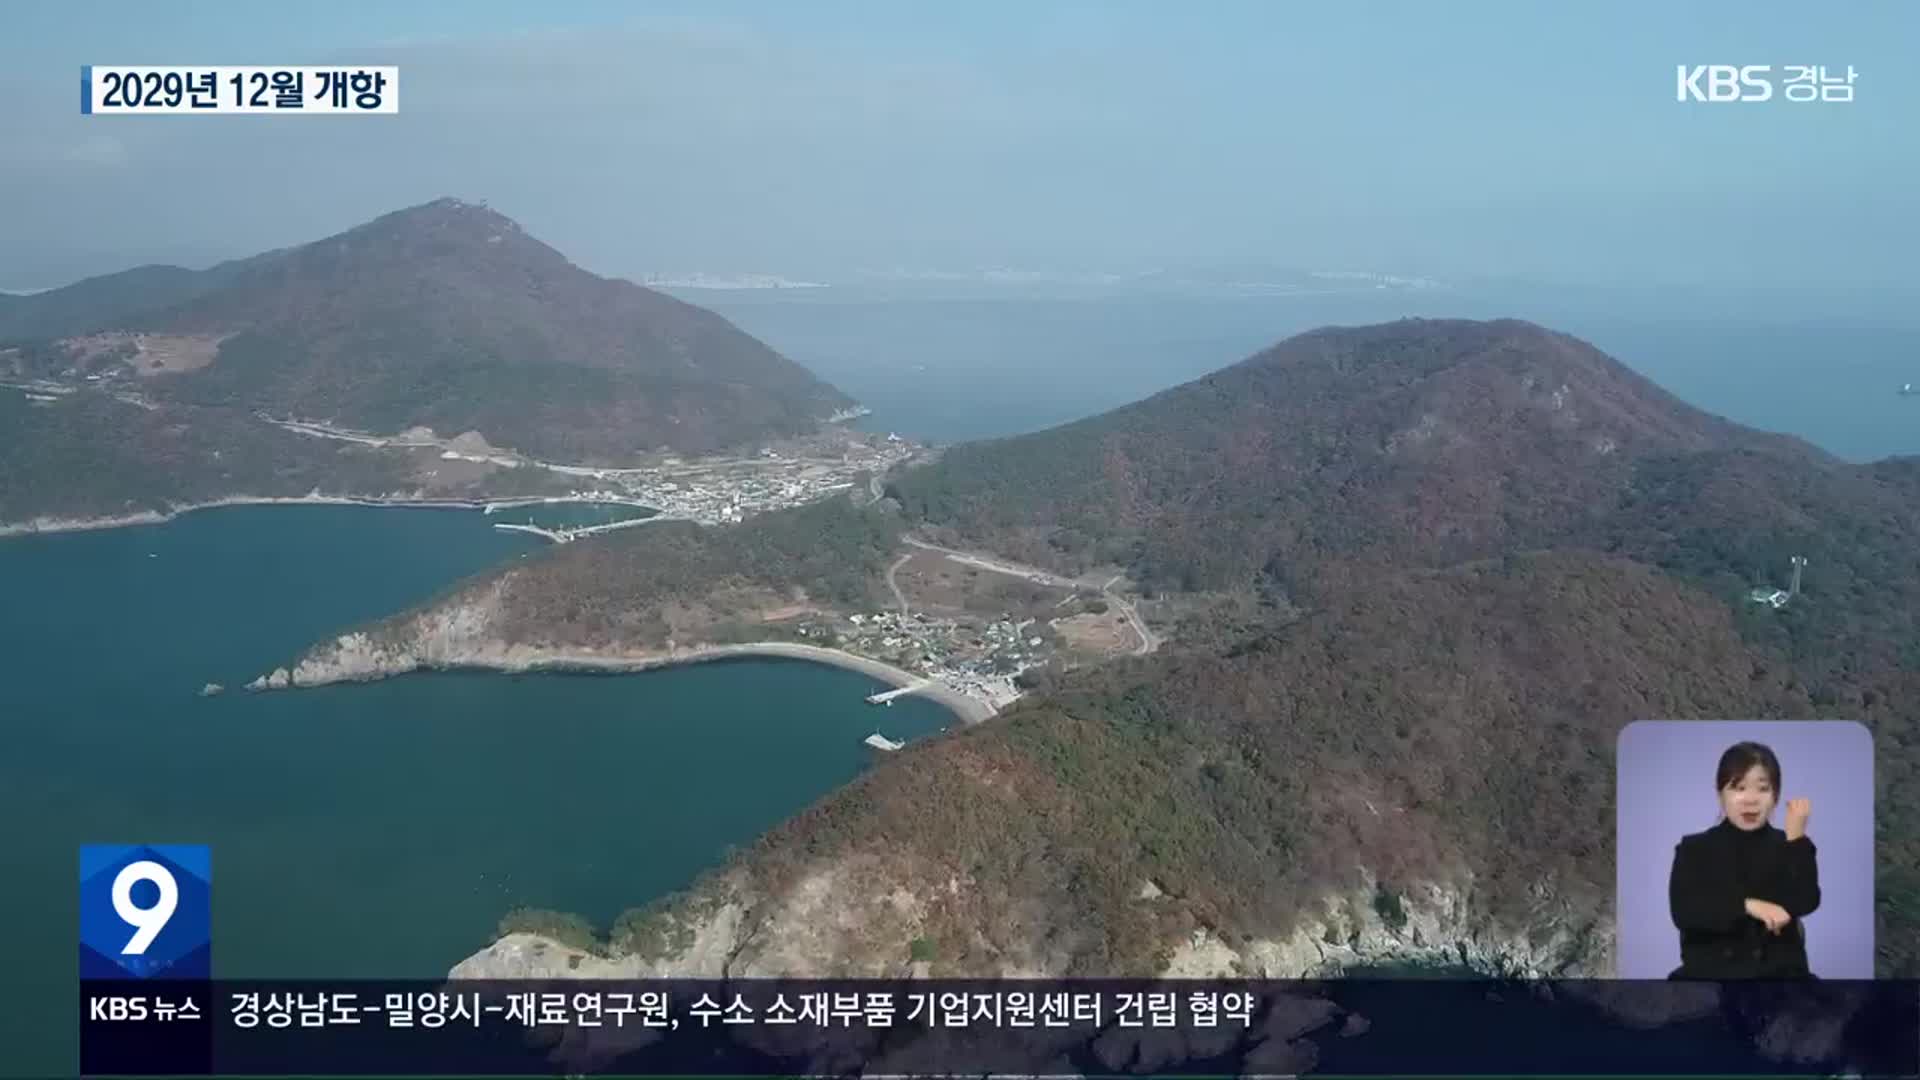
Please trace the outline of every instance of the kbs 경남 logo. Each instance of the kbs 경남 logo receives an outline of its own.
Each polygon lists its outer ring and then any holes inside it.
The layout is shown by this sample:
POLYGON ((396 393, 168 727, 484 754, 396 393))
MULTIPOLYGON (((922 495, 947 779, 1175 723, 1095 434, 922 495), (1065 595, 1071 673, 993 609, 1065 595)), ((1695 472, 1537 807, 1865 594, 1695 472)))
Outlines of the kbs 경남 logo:
MULTIPOLYGON (((1766 102, 1777 98, 1772 65, 1677 65, 1676 101, 1683 103, 1751 103, 1766 102)), ((1784 100, 1797 103, 1820 102, 1853 102, 1857 71, 1850 64, 1843 69, 1819 65, 1789 66, 1783 67, 1784 100)))
POLYGON ((206 979, 211 977, 210 915, 210 849, 204 845, 84 845, 79 852, 80 977, 84 979, 206 979))

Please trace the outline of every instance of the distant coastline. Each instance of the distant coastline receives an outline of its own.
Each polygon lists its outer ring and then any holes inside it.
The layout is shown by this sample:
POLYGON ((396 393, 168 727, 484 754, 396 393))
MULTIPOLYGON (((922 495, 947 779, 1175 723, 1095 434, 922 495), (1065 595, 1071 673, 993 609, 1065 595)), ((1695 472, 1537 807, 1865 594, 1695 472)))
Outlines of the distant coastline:
POLYGON ((16 536, 98 530, 165 523, 183 515, 202 510, 235 506, 268 505, 346 505, 382 508, 453 509, 480 510, 490 505, 589 502, 593 500, 557 498, 444 499, 440 500, 415 497, 341 496, 310 495, 279 497, 233 496, 173 506, 165 510, 147 510, 123 515, 83 518, 38 517, 22 522, 0 523, 0 538, 16 536))

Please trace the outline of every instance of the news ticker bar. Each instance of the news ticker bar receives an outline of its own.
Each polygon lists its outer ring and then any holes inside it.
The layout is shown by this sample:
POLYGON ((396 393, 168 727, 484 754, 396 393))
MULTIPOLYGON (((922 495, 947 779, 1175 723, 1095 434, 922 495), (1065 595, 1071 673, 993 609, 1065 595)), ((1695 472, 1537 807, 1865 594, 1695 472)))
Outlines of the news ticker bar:
POLYGON ((334 66, 177 66, 91 65, 81 68, 81 113, 91 115, 222 115, 245 114, 310 115, 397 114, 400 70, 396 67, 334 66))
POLYGON ((1228 981, 1157 980, 1013 980, 285 981, 114 979, 81 982, 81 1072, 86 1075, 517 1076, 612 1073, 631 1076, 876 1075, 1294 1075, 1308 1071, 1353 1076, 1751 1076, 1920 1077, 1920 984, 1913 981, 1757 983, 1420 980, 1228 981))

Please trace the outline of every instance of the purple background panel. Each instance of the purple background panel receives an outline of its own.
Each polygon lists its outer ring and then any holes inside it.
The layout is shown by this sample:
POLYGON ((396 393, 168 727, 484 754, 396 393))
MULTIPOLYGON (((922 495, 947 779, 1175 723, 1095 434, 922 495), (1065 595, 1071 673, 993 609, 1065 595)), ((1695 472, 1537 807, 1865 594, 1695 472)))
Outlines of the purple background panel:
POLYGON ((1874 969, 1874 899, 1873 746, 1870 731, 1853 721, 1638 721, 1623 728, 1617 744, 1617 816, 1616 849, 1617 978, 1663 978, 1680 965, 1679 938, 1669 912, 1668 883, 1675 846, 1683 836, 1710 828, 1721 819, 1714 779, 1719 756, 1734 743, 1750 739, 1770 746, 1780 761, 1783 785, 1770 824, 1783 828, 1786 800, 1804 796, 1813 802, 1806 834, 1816 843, 1822 896, 1819 908, 1804 920, 1810 969, 1819 977, 1834 979, 1870 979, 1874 969))

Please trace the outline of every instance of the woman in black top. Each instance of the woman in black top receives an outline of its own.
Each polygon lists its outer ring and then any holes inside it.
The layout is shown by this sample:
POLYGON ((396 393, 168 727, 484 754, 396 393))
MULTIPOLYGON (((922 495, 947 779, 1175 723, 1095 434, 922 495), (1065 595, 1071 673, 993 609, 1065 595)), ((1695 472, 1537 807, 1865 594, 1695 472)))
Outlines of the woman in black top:
POLYGON ((1802 797, 1788 801, 1784 832, 1768 824, 1780 791, 1781 769, 1775 754, 1761 743, 1743 742, 1730 747, 1720 759, 1716 777, 1724 818, 1716 827, 1684 837, 1677 846, 1670 878, 1670 904, 1673 921, 1680 932, 1682 964, 1670 977, 1685 979, 1775 979, 1810 978, 1801 919, 1818 908, 1820 899, 1814 843, 1805 833, 1811 803, 1802 797))

